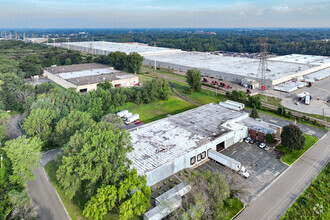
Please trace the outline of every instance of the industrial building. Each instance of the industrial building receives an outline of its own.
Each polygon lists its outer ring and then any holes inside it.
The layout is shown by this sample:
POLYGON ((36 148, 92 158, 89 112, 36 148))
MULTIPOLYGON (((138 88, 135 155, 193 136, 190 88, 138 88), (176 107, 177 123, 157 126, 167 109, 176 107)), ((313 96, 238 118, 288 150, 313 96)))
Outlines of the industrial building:
POLYGON ((99 83, 103 82, 106 80, 111 82, 114 87, 130 87, 135 85, 139 83, 139 78, 135 75, 122 72, 115 70, 111 67, 105 65, 94 63, 90 63, 88 64, 78 64, 63 66, 54 66, 44 69, 43 75, 54 82, 61 86, 65 88, 76 88, 76 91, 79 91, 83 93, 88 92, 92 90, 96 90, 99 83))
POLYGON ((191 110, 156 121, 136 128, 129 131, 131 135, 134 151, 128 154, 128 158, 132 161, 132 166, 135 167, 140 175, 147 175, 147 184, 151 186, 183 169, 192 167, 200 163, 207 158, 207 151, 211 149, 219 151, 230 146, 246 137, 248 133, 248 129, 246 126, 236 123, 242 120, 248 118, 248 113, 232 110, 217 104, 212 103, 191 110))
MULTIPOLYGON (((235 82, 246 86, 246 79, 258 81, 254 84, 248 85, 254 88, 259 86, 257 82, 261 83, 262 79, 261 74, 258 74, 259 59, 244 57, 228 56, 199 52, 188 52, 175 49, 149 46, 145 44, 135 43, 118 43, 98 41, 99 42, 73 42, 50 44, 49 45, 87 52, 95 54, 107 54, 111 52, 119 51, 127 53, 136 52, 145 57, 144 64, 164 68, 184 72, 190 69, 196 68, 200 70, 204 76, 210 76, 219 79, 235 82)), ((290 55, 267 58, 268 65, 267 72, 265 76, 265 85, 269 87, 293 80, 295 78, 305 76, 330 67, 330 58, 323 56, 304 55, 298 54, 292 54, 290 55)))

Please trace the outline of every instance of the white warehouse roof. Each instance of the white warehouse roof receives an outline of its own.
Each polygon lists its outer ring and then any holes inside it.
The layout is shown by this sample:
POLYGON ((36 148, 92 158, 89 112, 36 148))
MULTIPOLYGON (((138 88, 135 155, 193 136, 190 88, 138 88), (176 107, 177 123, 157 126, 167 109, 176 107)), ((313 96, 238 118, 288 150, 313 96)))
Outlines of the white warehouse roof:
POLYGON ((132 166, 136 168, 139 174, 143 175, 150 171, 171 161, 199 147, 208 143, 212 140, 230 131, 230 129, 224 127, 223 124, 233 123, 248 117, 248 113, 245 113, 231 110, 214 103, 209 104, 163 119, 129 130, 132 138, 132 142, 134 150, 128 154, 128 158, 132 161, 132 166))

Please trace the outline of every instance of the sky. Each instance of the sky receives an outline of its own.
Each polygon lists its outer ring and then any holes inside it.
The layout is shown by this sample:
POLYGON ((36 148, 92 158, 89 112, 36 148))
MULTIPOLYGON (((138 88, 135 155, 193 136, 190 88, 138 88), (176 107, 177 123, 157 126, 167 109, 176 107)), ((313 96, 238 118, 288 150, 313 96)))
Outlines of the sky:
POLYGON ((278 27, 330 27, 330 0, 0 0, 0 28, 221 28, 278 27))

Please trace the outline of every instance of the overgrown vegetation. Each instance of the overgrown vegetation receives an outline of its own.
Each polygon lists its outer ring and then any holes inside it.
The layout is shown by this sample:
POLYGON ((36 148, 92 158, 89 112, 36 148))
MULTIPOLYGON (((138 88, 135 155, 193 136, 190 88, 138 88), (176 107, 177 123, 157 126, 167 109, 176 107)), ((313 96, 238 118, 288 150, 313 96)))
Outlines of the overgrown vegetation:
POLYGON ((296 200, 288 210, 281 218, 281 220, 301 219, 304 218, 321 220, 325 219, 329 219, 330 213, 330 196, 329 198, 330 190, 330 163, 328 163, 317 177, 313 181, 297 200, 296 200))

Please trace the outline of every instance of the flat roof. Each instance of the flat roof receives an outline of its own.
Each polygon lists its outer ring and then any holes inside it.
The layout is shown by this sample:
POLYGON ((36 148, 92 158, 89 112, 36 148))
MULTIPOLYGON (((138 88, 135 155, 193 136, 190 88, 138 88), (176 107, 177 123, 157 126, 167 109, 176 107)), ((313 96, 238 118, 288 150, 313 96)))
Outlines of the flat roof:
POLYGON ((77 64, 65 66, 59 66, 46 68, 45 70, 60 77, 65 80, 74 84, 75 85, 80 86, 89 84, 93 84, 103 82, 106 80, 111 81, 136 77, 135 75, 126 73, 120 71, 114 70, 108 66, 100 64, 94 63, 88 64, 77 64))
POLYGON ((287 63, 306 64, 310 65, 319 66, 325 63, 329 63, 330 61, 330 57, 324 56, 309 55, 299 54, 289 54, 291 55, 279 56, 267 59, 271 61, 279 61, 287 63))
POLYGON ((46 68, 44 69, 47 71, 53 74, 63 73, 74 72, 82 71, 87 70, 96 69, 100 69, 109 68, 109 66, 101 64, 95 63, 88 63, 84 64, 76 64, 61 66, 54 66, 46 68))
MULTIPOLYGON (((100 50, 104 50, 106 53, 119 51, 123 52, 127 54, 134 52, 136 52, 140 54, 141 55, 155 54, 168 53, 176 53, 181 51, 182 50, 160 47, 155 47, 146 45, 148 44, 134 43, 118 43, 114 42, 94 41, 87 41, 85 42, 76 42, 62 43, 58 43, 57 46, 59 46, 67 48, 68 46, 72 46, 88 48, 92 47, 93 49, 100 50)), ((76 49, 78 48, 73 48, 76 49)))
POLYGON ((276 132, 275 125, 269 123, 262 120, 250 118, 246 118, 239 122, 239 123, 244 125, 248 127, 254 129, 252 130, 260 131, 265 134, 271 133, 269 134, 271 134, 276 132))
POLYGON ((229 122, 233 119, 249 114, 231 110, 214 103, 212 103, 163 119, 129 130, 132 138, 132 143, 134 148, 133 152, 128 153, 128 157, 132 162, 132 166, 136 168, 139 174, 142 175, 158 167, 195 149, 208 143, 215 138, 231 131, 221 125, 229 122))
MULTIPOLYGON (((214 55, 209 53, 197 52, 180 52, 182 53, 166 54, 158 55, 156 59, 161 62, 184 66, 193 68, 211 70, 219 72, 239 75, 247 77, 261 78, 261 75, 258 75, 259 59, 248 58, 244 57, 237 57, 214 55)), ((276 79, 293 74, 297 72, 309 69, 308 65, 304 65, 300 64, 274 61, 268 60, 268 68, 270 71, 266 73, 266 78, 271 79, 276 79)), ((155 56, 146 56, 145 59, 153 60, 155 56)))

